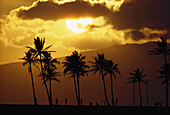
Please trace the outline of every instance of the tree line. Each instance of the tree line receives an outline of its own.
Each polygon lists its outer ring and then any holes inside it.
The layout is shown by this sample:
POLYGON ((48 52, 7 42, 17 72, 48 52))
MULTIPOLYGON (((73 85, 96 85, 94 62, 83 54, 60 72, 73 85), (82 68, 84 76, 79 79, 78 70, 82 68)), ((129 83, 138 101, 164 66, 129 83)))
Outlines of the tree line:
MULTIPOLYGON (((82 105, 81 104, 80 85, 80 77, 83 76, 88 75, 89 71, 93 73, 93 75, 97 73, 98 72, 101 77, 104 89, 105 99, 108 106, 111 105, 114 106, 115 104, 114 98, 113 83, 113 76, 115 80, 117 76, 121 76, 121 74, 117 64, 116 64, 111 60, 106 59, 104 53, 97 53, 97 55, 93 57, 93 61, 89 61, 90 65, 92 66, 87 65, 85 61, 86 56, 82 56, 82 54, 77 52, 78 51, 74 51, 70 56, 65 56, 65 61, 60 64, 62 64, 64 69, 63 74, 65 75, 69 75, 69 79, 72 78, 74 79, 74 86, 76 98, 78 106, 82 105), (110 105, 107 97, 106 85, 105 81, 105 77, 108 73, 110 76, 110 88, 112 100, 110 105)), ((37 105, 37 99, 34 84, 34 79, 32 71, 32 64, 40 70, 40 74, 38 75, 41 79, 45 88, 48 99, 49 105, 53 105, 52 96, 52 82, 50 81, 54 80, 60 83, 60 80, 56 77, 61 76, 61 72, 57 72, 57 65, 61 63, 56 58, 51 57, 51 53, 56 51, 51 51, 47 50, 53 45, 49 45, 49 46, 44 48, 45 41, 45 37, 44 39, 42 39, 38 37, 34 39, 34 47, 27 46, 25 47, 29 49, 28 50, 23 58, 19 58, 19 59, 24 60, 23 65, 29 64, 28 65, 28 70, 30 74, 31 78, 33 95, 34 101, 34 105, 37 105), (49 86, 47 86, 47 81, 49 82, 49 86), (36 65, 39 64, 40 68, 36 65)), ((161 68, 159 78, 163 79, 163 85, 165 82, 166 90, 166 105, 168 108, 168 89, 170 74, 170 64, 167 63, 167 57, 170 53, 170 49, 167 48, 167 39, 162 37, 161 36, 161 41, 155 42, 156 43, 158 47, 153 50, 148 52, 148 55, 152 55, 163 54, 165 63, 164 64, 161 68)), ((143 69, 141 70, 138 68, 132 72, 129 73, 130 77, 129 76, 127 84, 132 83, 133 85, 133 106, 135 102, 135 84, 138 83, 140 102, 139 106, 142 106, 142 100, 141 83, 147 84, 145 78, 146 74, 142 73, 145 71, 143 69)))

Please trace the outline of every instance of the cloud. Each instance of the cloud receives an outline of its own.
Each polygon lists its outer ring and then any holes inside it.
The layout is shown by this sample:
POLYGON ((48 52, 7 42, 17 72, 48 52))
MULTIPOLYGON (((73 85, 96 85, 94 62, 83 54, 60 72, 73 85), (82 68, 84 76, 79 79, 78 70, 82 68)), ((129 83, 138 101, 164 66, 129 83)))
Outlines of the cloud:
POLYGON ((62 5, 52 2, 54 1, 40 2, 39 0, 35 6, 30 8, 30 9, 25 10, 24 8, 19 10, 18 14, 17 12, 18 17, 22 18, 23 19, 30 19, 39 18, 45 20, 55 20, 68 18, 72 18, 89 17, 97 17, 104 16, 110 12, 113 12, 111 11, 103 5, 99 4, 94 4, 93 6, 87 2, 80 1, 70 2, 64 4, 60 4, 62 5))
POLYGON ((170 15, 167 5, 168 1, 166 0, 163 1, 159 0, 126 0, 124 3, 124 0, 118 1, 119 5, 109 5, 109 0, 102 2, 104 0, 83 0, 73 1, 65 0, 68 2, 63 2, 55 0, 38 0, 30 6, 22 6, 18 8, 11 11, 9 15, 5 18, 0 20, 0 25, 2 29, 0 30, 1 38, 5 43, 5 45, 10 45, 16 47, 22 47, 26 45, 32 45, 33 42, 31 42, 33 38, 38 36, 47 38, 47 44, 55 43, 55 47, 62 47, 66 49, 70 47, 75 48, 82 50, 91 49, 96 49, 109 46, 115 44, 123 44, 134 41, 141 43, 141 40, 147 41, 159 38, 161 36, 167 36, 169 31, 169 25, 170 21, 166 21, 169 19, 170 15), (73 18, 87 17, 92 16, 95 24, 90 25, 90 30, 82 34, 77 34, 73 33, 66 27, 65 20, 67 18, 73 18))
MULTIPOLYGON (((55 20, 69 18, 77 18, 90 16, 93 17, 97 17, 101 16, 105 17, 108 21, 108 23, 110 23, 117 29, 140 29, 145 27, 153 29, 159 29, 161 30, 166 29, 170 29, 170 6, 169 8, 170 1, 168 0, 133 0, 122 1, 116 6, 116 3, 111 6, 109 6, 109 4, 107 0, 103 4, 102 0, 94 1, 91 0, 81 1, 78 0, 76 1, 67 2, 63 4, 58 4, 58 2, 50 1, 43 2, 41 1, 37 2, 32 5, 33 6, 26 9, 27 8, 21 8, 18 13, 17 12, 18 17, 25 19, 31 19, 38 18, 46 20, 55 20), (116 11, 112 10, 114 6, 120 8, 118 11, 116 11)), ((112 3, 111 1, 110 4, 112 3)))
POLYGON ((169 37, 166 30, 153 30, 148 28, 145 28, 141 29, 131 29, 127 30, 124 34, 125 40, 131 39, 132 40, 136 42, 138 42, 142 40, 148 41, 149 40, 155 40, 159 38, 160 36, 168 38, 169 37))
POLYGON ((111 15, 109 17, 108 23, 110 23, 114 25, 114 28, 123 30, 124 29, 141 29, 145 27, 152 29, 157 29, 161 30, 170 29, 170 10, 169 3, 170 5, 170 0, 132 0, 129 2, 124 2, 122 6, 121 5, 120 10, 119 12, 115 12, 111 15))
MULTIPOLYGON (((39 18, 45 20, 54 20, 70 18, 91 17, 104 17, 106 21, 107 20, 106 24, 111 24, 113 27, 113 29, 122 30, 131 29, 131 32, 126 32, 125 35, 127 37, 132 36, 131 40, 132 39, 135 40, 139 40, 146 37, 142 32, 138 31, 140 29, 149 28, 153 30, 167 30, 166 34, 170 34, 170 8, 168 5, 170 2, 169 0, 163 0, 165 1, 159 0, 128 0, 124 1, 124 0, 117 2, 119 3, 116 7, 116 3, 109 6, 109 2, 108 1, 102 2, 101 0, 95 1, 87 0, 81 1, 77 0, 77 1, 62 2, 62 4, 58 1, 50 1, 46 0, 48 1, 39 1, 35 3, 31 6, 33 7, 26 8, 22 8, 17 12, 17 16, 20 18, 25 19, 32 19, 39 18), (119 10, 112 10, 116 8, 119 10)), ((151 39, 157 36, 151 34, 149 38, 151 39)), ((163 34, 158 34, 157 38, 158 36, 163 34)))
POLYGON ((146 38, 145 34, 137 30, 131 30, 130 32, 126 32, 125 35, 125 39, 130 39, 128 38, 135 40, 133 41, 138 41, 142 39, 146 38))
POLYGON ((75 35, 70 36, 67 38, 63 39, 63 45, 69 47, 75 47, 77 49, 81 50, 85 50, 98 49, 110 46, 114 44, 122 44, 124 41, 123 36, 123 32, 121 31, 113 30, 111 25, 106 25, 108 26, 104 26, 100 28, 93 28, 93 30, 88 32, 88 31, 84 33, 81 33, 81 35, 73 34, 75 35))
POLYGON ((46 38, 46 45, 54 44, 51 50, 57 51, 53 56, 58 57, 64 56, 70 54, 73 50, 83 51, 102 48, 110 46, 115 44, 138 43, 144 43, 151 40, 157 40, 161 36, 168 36, 170 32, 169 25, 169 19, 170 15, 167 5, 168 1, 166 0, 160 2, 160 0, 126 0, 124 3, 121 1, 124 4, 113 5, 109 5, 109 0, 81 0, 77 1, 69 0, 64 0, 68 2, 63 2, 56 0, 38 0, 30 6, 22 6, 18 8, 11 11, 9 15, 0 20, 0 24, 1 28, 0 33, 0 40, 2 40, 4 45, 2 48, 6 50, 4 53, 13 48, 16 49, 21 49, 20 54, 16 55, 16 59, 18 59, 18 55, 22 56, 24 51, 27 49, 23 48, 27 45, 33 46, 33 38, 38 36, 41 38, 46 38), (77 34, 70 31, 66 26, 66 18, 73 18, 85 17, 93 16, 93 24, 88 26, 91 28, 86 32, 77 34))

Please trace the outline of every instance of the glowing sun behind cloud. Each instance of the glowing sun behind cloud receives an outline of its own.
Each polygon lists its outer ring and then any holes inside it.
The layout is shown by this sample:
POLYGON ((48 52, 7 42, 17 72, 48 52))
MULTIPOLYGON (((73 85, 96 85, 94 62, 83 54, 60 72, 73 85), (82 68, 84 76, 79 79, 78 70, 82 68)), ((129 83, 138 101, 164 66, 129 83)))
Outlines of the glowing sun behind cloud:
POLYGON ((90 25, 94 24, 93 23, 93 19, 91 18, 82 18, 78 19, 70 19, 66 20, 66 25, 69 30, 75 33, 82 33, 88 31, 90 29, 90 25))

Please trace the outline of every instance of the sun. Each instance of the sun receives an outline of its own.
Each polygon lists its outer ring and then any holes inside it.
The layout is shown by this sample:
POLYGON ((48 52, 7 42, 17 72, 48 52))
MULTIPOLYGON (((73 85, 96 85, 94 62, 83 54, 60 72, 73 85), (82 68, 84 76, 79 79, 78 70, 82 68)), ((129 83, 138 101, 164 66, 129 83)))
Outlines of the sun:
POLYGON ((82 33, 88 31, 90 29, 90 25, 94 24, 93 23, 93 19, 91 18, 82 18, 78 19, 67 19, 66 21, 66 25, 69 30, 75 33, 82 33))

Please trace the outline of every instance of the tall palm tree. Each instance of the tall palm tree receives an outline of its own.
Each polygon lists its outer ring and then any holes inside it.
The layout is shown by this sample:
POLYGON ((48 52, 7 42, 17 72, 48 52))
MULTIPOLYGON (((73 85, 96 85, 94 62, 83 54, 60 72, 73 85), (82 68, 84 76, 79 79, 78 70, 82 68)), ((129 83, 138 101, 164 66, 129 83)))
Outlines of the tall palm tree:
POLYGON ((108 99, 107 96, 106 88, 104 76, 106 76, 104 74, 105 70, 107 63, 106 65, 106 60, 104 56, 104 53, 99 54, 101 53, 97 53, 97 57, 93 57, 95 61, 94 62, 92 61, 88 61, 92 64, 91 68, 92 66, 91 72, 92 70, 93 74, 96 74, 96 72, 99 72, 99 76, 102 75, 102 79, 104 88, 104 92, 107 105, 109 105, 108 99))
MULTIPOLYGON (((51 101, 50 100, 49 92, 48 91, 47 84, 46 84, 43 72, 42 57, 42 55, 45 51, 46 53, 48 48, 49 49, 52 45, 48 46, 49 47, 44 48, 45 41, 45 37, 44 39, 40 39, 39 37, 35 38, 34 39, 34 44, 35 48, 29 47, 31 46, 26 46, 26 48, 29 48, 29 51, 34 54, 34 58, 38 57, 39 55, 39 59, 41 66, 41 73, 44 83, 45 88, 47 93, 48 101, 49 99, 49 104, 52 105, 51 101)), ((52 52, 53 51, 49 51, 47 52, 52 52)))
POLYGON ((159 74, 161 75, 156 78, 160 79, 163 79, 162 84, 166 83, 166 81, 169 85, 170 75, 170 64, 167 63, 167 64, 161 67, 160 66, 161 70, 157 72, 161 73, 159 74))
POLYGON ((160 41, 155 42, 157 46, 157 48, 153 48, 155 49, 150 51, 149 50, 148 55, 158 55, 163 54, 164 58, 164 64, 168 63, 167 62, 167 55, 169 55, 170 53, 170 49, 167 48, 167 38, 161 37, 160 39, 162 40, 160 41))
POLYGON ((45 57, 41 60, 44 62, 44 72, 42 72, 46 74, 44 74, 45 82, 48 81, 49 81, 49 89, 50 103, 53 104, 52 101, 52 89, 51 85, 52 87, 51 81, 54 80, 60 82, 57 78, 54 77, 59 76, 60 76, 60 72, 56 72, 57 66, 56 68, 56 64, 60 64, 60 62, 56 60, 58 59, 56 58, 53 59, 51 56, 51 53, 50 53, 46 51, 43 53, 43 57, 45 57))
MULTIPOLYGON (((164 64, 166 67, 167 61, 167 55, 169 55, 170 53, 170 49, 167 48, 167 38, 161 37, 160 39, 162 40, 160 41, 155 42, 157 46, 157 48, 154 48, 154 50, 148 52, 148 55, 158 55, 163 54, 164 58, 164 64)), ((165 81, 165 85, 166 89, 165 88, 166 92, 166 107, 168 107, 168 81, 165 81)), ((165 77, 167 77, 166 75, 165 77)))
POLYGON ((134 73, 128 73, 132 76, 128 78, 130 80, 134 82, 137 82, 139 87, 139 91, 140 101, 140 106, 142 106, 142 99, 141 88, 141 84, 139 83, 145 83, 146 85, 146 83, 143 79, 146 75, 147 74, 143 74, 143 70, 144 71, 142 68, 141 72, 139 68, 135 69, 137 70, 133 70, 134 73))
POLYGON ((83 56, 81 55, 83 54, 78 54, 78 52, 76 51, 74 51, 71 56, 66 56, 65 58, 65 62, 62 62, 63 65, 64 63, 63 67, 65 67, 64 70, 64 75, 67 74, 72 75, 68 78, 72 78, 73 76, 74 80, 74 83, 76 95, 77 102, 80 107, 81 102, 80 104, 80 101, 81 98, 80 95, 79 80, 80 76, 85 76, 85 73, 87 76, 87 70, 85 70, 89 68, 89 67, 84 60, 87 57, 83 56))
POLYGON ((137 81, 135 77, 129 77, 128 80, 130 80, 126 83, 128 84, 132 83, 133 85, 133 106, 135 106, 135 89, 136 83, 137 81))
POLYGON ((37 105, 37 99, 35 95, 35 91, 34 82, 32 70, 32 64, 36 66, 38 68, 35 64, 35 60, 36 61, 31 52, 27 51, 29 52, 25 52, 26 55, 22 58, 18 58, 25 61, 23 64, 24 67, 26 64, 29 64, 28 67, 29 72, 31 76, 32 86, 34 101, 34 105, 37 105))
POLYGON ((108 72, 110 74, 111 88, 112 104, 114 107, 114 101, 113 88, 113 82, 112 77, 113 75, 115 80, 116 78, 115 72, 116 74, 117 72, 120 76, 120 70, 118 68, 118 64, 114 64, 112 60, 106 60, 106 64, 105 71, 107 71, 103 74, 106 75, 108 72))

